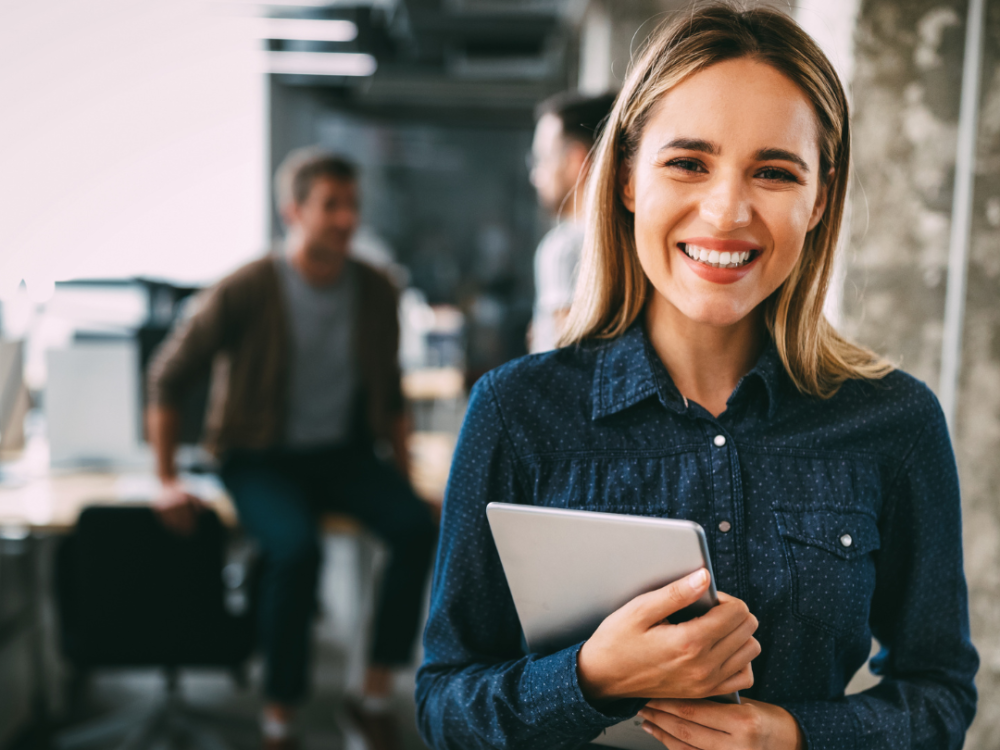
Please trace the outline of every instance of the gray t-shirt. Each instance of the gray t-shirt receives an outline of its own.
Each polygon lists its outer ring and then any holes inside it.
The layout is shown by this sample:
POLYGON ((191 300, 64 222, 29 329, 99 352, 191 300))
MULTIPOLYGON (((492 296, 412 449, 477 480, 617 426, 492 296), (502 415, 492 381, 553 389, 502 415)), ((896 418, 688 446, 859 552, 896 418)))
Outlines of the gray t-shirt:
POLYGON ((357 308, 357 280, 352 265, 348 263, 339 280, 331 286, 313 287, 307 283, 283 254, 276 259, 289 318, 291 338, 291 358, 288 420, 286 426, 286 444, 292 447, 305 447, 342 442, 350 439, 355 399, 359 381, 355 351, 355 335, 357 308))

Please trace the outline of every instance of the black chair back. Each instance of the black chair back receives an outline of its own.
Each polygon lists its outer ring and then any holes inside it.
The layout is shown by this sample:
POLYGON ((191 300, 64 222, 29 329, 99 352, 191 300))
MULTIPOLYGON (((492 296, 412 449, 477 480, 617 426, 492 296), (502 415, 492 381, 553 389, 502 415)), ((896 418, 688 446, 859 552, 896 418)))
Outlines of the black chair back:
POLYGON ((184 537, 167 530, 148 507, 92 506, 82 511, 75 533, 63 541, 56 559, 56 586, 60 617, 60 635, 64 655, 78 667, 115 666, 238 666, 250 656, 254 642, 252 607, 237 617, 226 610, 223 574, 227 533, 215 512, 201 513, 195 533, 184 537))

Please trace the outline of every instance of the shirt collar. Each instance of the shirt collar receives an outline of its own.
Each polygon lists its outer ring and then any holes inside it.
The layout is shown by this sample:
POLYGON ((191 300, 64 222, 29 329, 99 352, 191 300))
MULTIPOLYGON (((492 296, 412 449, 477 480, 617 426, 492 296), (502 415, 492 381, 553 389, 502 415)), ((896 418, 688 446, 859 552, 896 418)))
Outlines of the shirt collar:
MULTIPOLYGON (((621 411, 651 396, 657 396, 665 407, 677 413, 685 412, 687 405, 649 341, 641 315, 621 336, 603 344, 599 352, 592 387, 592 419, 598 419, 621 411)), ((783 366, 774 343, 769 340, 754 367, 739 383, 730 398, 730 402, 746 393, 748 382, 758 380, 763 384, 767 399, 767 418, 773 418, 779 399, 781 378, 783 366)))
POLYGON ((762 383, 767 397, 767 419, 773 419, 778 408, 781 396, 782 385, 784 381, 785 369, 773 340, 768 338, 767 344, 758 359, 753 369, 740 381, 730 400, 739 396, 746 389, 742 387, 747 381, 756 379, 762 383))
POLYGON ((621 336, 605 343, 598 355, 592 390, 592 418, 596 419, 619 412, 651 396, 658 396, 664 405, 677 412, 683 412, 687 406, 649 342, 641 316, 621 336))

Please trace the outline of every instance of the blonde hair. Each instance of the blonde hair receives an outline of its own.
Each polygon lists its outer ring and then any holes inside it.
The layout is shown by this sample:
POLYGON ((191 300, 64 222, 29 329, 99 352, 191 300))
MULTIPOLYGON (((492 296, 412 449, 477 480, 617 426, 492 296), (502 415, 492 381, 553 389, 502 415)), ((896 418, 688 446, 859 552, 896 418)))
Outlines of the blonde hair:
POLYGON ((814 41, 787 16, 764 8, 739 9, 725 4, 713 4, 684 14, 654 32, 629 74, 591 155, 592 161, 586 191, 586 231, 575 296, 560 345, 568 345, 592 338, 619 337, 637 318, 649 297, 649 283, 640 264, 635 246, 633 216, 620 199, 619 172, 629 167, 655 103, 672 88, 696 72, 728 59, 750 58, 769 65, 796 83, 814 105, 820 132, 820 171, 829 195, 823 218, 806 236, 799 260, 786 281, 764 303, 764 320, 788 374, 801 392, 829 399, 847 379, 879 379, 893 370, 892 365, 840 335, 823 315, 823 306, 833 269, 834 256, 845 206, 850 160, 850 130, 847 101, 835 70, 814 41))

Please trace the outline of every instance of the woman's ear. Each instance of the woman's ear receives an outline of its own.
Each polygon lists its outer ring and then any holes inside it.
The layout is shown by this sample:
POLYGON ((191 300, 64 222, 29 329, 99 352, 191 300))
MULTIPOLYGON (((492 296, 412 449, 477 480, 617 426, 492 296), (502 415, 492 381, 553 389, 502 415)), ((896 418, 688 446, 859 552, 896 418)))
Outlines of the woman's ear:
POLYGON ((624 162, 619 166, 617 180, 619 193, 622 202, 629 212, 634 213, 635 209, 635 198, 633 173, 628 162, 624 162))
POLYGON ((835 174, 833 167, 827 173, 825 181, 822 182, 819 188, 811 217, 809 222, 808 231, 813 230, 819 223, 825 211, 827 205, 829 192, 829 186, 832 182, 835 174))

